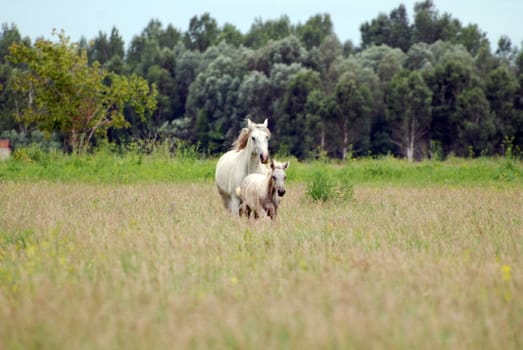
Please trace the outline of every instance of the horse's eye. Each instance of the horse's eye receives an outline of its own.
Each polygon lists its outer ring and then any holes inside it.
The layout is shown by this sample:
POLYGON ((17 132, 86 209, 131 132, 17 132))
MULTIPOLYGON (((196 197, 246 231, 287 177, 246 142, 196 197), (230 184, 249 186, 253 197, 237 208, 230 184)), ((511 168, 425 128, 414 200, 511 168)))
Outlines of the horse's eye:
POLYGON ((273 180, 276 180, 276 176, 272 176, 273 180))
POLYGON ((253 136, 251 137, 252 141, 255 141, 255 137, 253 136))

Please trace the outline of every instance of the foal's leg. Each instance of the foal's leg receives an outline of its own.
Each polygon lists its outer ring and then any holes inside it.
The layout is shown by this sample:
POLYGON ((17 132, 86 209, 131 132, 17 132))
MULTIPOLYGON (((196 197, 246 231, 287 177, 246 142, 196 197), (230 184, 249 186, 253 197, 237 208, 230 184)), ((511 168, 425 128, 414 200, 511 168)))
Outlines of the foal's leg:
POLYGON ((245 204, 243 202, 241 205, 240 203, 239 212, 239 216, 241 217, 244 213, 245 212, 246 212, 245 208, 245 204))
POLYGON ((276 208, 275 206, 271 204, 268 208, 267 210, 267 214, 270 218, 273 221, 276 216, 276 208))

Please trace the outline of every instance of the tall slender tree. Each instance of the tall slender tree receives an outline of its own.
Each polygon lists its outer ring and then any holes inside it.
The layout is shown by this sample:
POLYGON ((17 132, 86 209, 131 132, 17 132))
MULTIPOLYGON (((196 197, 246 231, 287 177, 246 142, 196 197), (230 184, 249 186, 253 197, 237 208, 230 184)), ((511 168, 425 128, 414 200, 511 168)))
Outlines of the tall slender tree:
POLYGON ((420 151, 420 147, 426 146, 428 142, 426 136, 429 130, 432 117, 431 112, 431 101, 432 93, 426 84, 421 74, 416 71, 403 71, 393 76, 387 96, 387 113, 388 119, 393 127, 393 140, 399 147, 401 154, 406 157, 409 161, 413 161, 416 156, 421 156, 420 151))

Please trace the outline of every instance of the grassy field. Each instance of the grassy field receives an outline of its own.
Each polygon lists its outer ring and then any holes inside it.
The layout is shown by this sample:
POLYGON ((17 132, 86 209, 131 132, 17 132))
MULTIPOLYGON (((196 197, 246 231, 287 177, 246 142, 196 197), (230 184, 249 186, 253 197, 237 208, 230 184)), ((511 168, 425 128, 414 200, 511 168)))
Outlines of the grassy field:
MULTIPOLYGON (((151 159, 133 160, 141 170, 117 165, 131 160, 117 160, 92 171, 92 165, 101 159, 60 160, 74 165, 47 163, 54 176, 30 173, 47 165, 41 162, 10 162, 0 165, 0 349, 168 349, 177 348, 296 349, 349 348, 370 349, 522 349, 523 343, 523 188, 519 176, 522 164, 488 161, 407 165, 390 160, 352 162, 353 200, 312 203, 306 197, 308 173, 324 165, 291 164, 287 194, 281 203, 278 221, 249 222, 226 215, 212 181, 213 161, 189 161, 166 165, 176 175, 176 167, 194 167, 193 179, 171 174, 151 159)), ((331 173, 347 171, 345 167, 333 165, 326 168, 331 173)))
MULTIPOLYGON (((44 181, 73 183, 80 182, 84 183, 127 184, 159 182, 213 182, 216 159, 198 159, 195 155, 171 157, 164 152, 157 152, 147 156, 131 152, 121 155, 103 152, 92 155, 77 156, 58 153, 45 153, 37 149, 29 148, 15 154, 19 159, 0 163, 0 181, 12 180, 19 181, 44 181)), ((317 170, 327 170, 333 177, 348 176, 354 184, 423 186, 436 185, 482 186, 486 185, 503 186, 523 186, 523 161, 513 158, 485 158, 469 159, 451 158, 445 161, 427 161, 410 163, 406 161, 388 157, 377 159, 368 158, 352 160, 346 163, 314 161, 302 163, 293 158, 277 157, 277 160, 290 161, 291 165, 288 171, 289 182, 307 182, 317 170)))

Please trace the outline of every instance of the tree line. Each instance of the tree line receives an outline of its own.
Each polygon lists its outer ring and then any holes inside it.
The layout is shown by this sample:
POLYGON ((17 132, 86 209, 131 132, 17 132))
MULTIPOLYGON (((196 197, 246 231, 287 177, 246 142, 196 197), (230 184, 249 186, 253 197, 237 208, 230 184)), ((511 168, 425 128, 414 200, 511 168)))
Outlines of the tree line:
POLYGON ((58 43, 39 39, 33 43, 21 35, 15 25, 3 24, 0 36, 0 131, 14 139, 29 138, 39 130, 58 141, 67 149, 92 146, 104 140, 122 145, 138 141, 145 145, 166 140, 183 140, 210 154, 216 154, 229 149, 247 117, 260 122, 267 116, 272 133, 271 148, 273 152, 291 154, 301 159, 325 154, 342 159, 353 156, 391 154, 412 160, 429 157, 493 155, 503 153, 506 146, 523 148, 523 51, 512 44, 508 37, 502 36, 494 49, 483 31, 475 24, 464 25, 449 14, 438 11, 431 0, 415 3, 412 18, 403 4, 360 25, 361 45, 356 47, 350 39, 342 43, 335 34, 329 14, 316 14, 303 23, 293 24, 286 15, 272 21, 256 19, 247 33, 242 33, 230 22, 221 26, 207 13, 191 18, 186 32, 152 19, 142 32, 134 37, 127 48, 116 27, 109 34, 101 32, 92 40, 81 39, 79 43, 70 43, 64 33, 58 34, 58 43))

